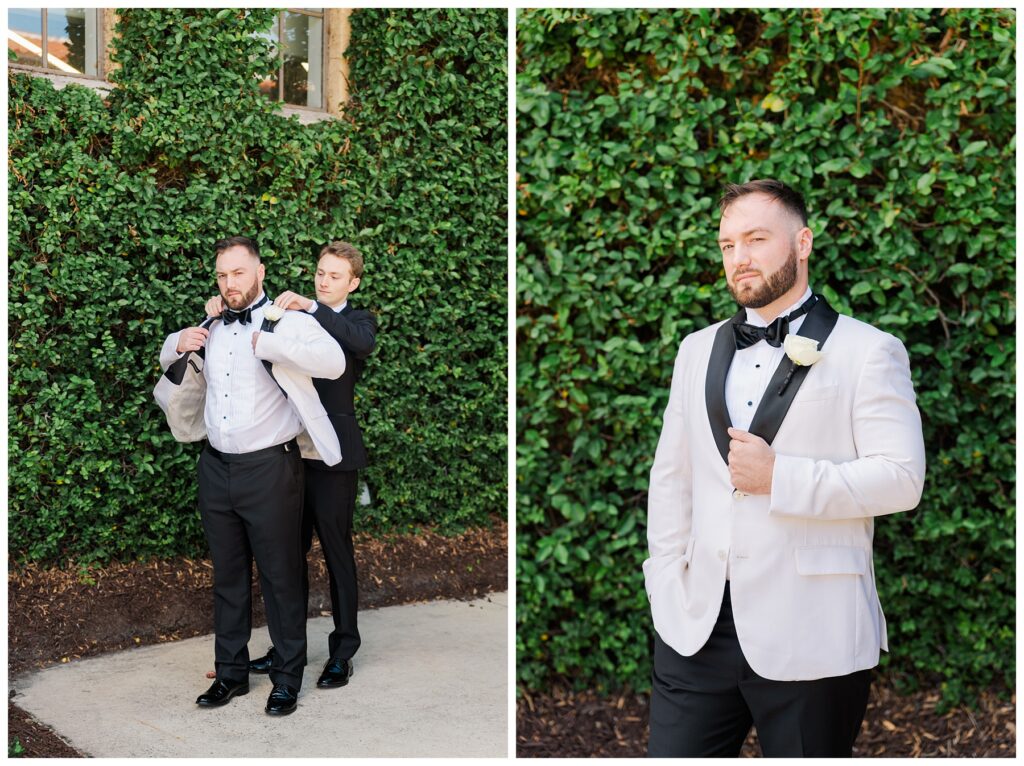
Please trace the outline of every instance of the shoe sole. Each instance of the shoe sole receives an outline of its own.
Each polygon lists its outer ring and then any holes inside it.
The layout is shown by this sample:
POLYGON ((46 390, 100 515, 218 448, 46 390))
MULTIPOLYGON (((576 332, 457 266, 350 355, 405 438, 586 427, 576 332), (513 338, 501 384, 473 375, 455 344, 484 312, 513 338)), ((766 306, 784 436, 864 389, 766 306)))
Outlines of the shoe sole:
POLYGON ((338 682, 322 683, 318 681, 316 685, 318 689, 319 688, 325 689, 334 688, 340 688, 345 686, 350 682, 347 678, 344 682, 338 682))
POLYGON ((265 709, 265 711, 268 715, 277 716, 281 716, 288 715, 292 713, 297 709, 297 705, 287 709, 276 709, 278 710, 265 709))
POLYGON ((219 702, 201 702, 197 700, 197 707, 214 708, 224 706, 230 702, 232 698, 242 696, 244 696, 249 693, 249 688, 244 688, 246 689, 232 692, 223 700, 219 702))

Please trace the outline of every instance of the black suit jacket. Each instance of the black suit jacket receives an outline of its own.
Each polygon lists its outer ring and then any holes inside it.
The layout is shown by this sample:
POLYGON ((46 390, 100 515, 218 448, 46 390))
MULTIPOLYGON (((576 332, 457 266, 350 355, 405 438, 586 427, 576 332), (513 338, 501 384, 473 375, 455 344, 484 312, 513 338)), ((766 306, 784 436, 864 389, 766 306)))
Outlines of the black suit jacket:
POLYGON ((313 378, 314 386, 337 434, 341 448, 342 462, 332 467, 319 460, 306 460, 310 467, 322 470, 347 471, 365 468, 368 464, 367 455, 354 409, 354 388, 363 371, 366 359, 374 350, 377 322, 372 313, 364 310, 356 310, 349 304, 339 313, 325 304, 318 302, 313 317, 340 345, 346 356, 346 368, 342 376, 336 379, 313 378))

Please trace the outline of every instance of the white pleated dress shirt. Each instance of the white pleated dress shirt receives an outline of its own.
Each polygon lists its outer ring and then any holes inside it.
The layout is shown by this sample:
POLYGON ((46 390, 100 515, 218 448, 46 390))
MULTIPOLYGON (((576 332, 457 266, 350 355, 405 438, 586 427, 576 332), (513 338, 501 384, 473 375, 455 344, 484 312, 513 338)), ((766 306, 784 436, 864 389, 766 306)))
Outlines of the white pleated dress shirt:
MULTIPOLYGON (((733 427, 744 431, 748 430, 762 398, 775 371, 785 355, 784 346, 772 347, 763 339, 751 346, 736 351, 726 377, 725 392, 726 405, 733 427)), ((765 327, 769 324, 753 309, 746 309, 747 323, 759 327, 765 327)), ((778 315, 785 316, 798 308, 811 297, 812 292, 809 287, 799 300, 778 315)), ((807 315, 804 314, 790 323, 789 334, 796 334, 807 315)), ((726 579, 730 578, 728 563, 727 559, 726 579)))
MULTIPOLYGON (((253 452, 287 442, 299 435, 304 429, 303 423, 261 361, 255 357, 251 335, 262 327, 264 305, 252 310, 250 323, 243 325, 237 321, 228 325, 218 322, 213 325, 206 347, 204 371, 207 382, 207 393, 204 414, 209 442, 217 451, 235 454, 253 452)), ((262 294, 254 303, 262 299, 262 294)))

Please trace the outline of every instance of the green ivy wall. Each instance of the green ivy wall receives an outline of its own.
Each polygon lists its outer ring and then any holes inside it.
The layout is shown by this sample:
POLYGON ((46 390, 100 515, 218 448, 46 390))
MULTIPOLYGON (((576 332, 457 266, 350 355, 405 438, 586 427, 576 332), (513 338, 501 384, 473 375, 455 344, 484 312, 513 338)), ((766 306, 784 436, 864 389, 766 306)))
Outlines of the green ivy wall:
POLYGON ((725 183, 775 176, 806 194, 815 235, 811 282, 839 310, 898 335, 909 349, 930 464, 923 500, 916 511, 881 518, 876 525, 875 566, 892 648, 882 665, 900 684, 941 683, 948 702, 988 684, 1014 684, 1015 527, 1015 13, 997 10, 546 10, 520 11, 517 24, 518 315, 517 320, 517 653, 520 685, 537 690, 559 676, 596 689, 649 688, 651 625, 640 565, 646 555, 646 491, 677 348, 683 336, 733 314, 716 245, 718 199, 725 183))
POLYGON ((258 94, 257 83, 274 68, 265 40, 253 35, 270 27, 274 10, 123 9, 111 93, 106 99, 77 84, 56 91, 46 79, 9 74, 9 549, 13 560, 59 563, 198 553, 206 549, 195 503, 194 472, 199 446, 175 443, 150 393, 159 376, 158 351, 166 334, 202 319, 205 298, 214 293, 212 242, 225 235, 247 234, 259 240, 267 270, 268 293, 289 289, 310 293, 318 246, 333 238, 351 240, 366 254, 367 272, 354 301, 379 315, 379 343, 356 393, 373 466, 364 473, 375 500, 357 521, 365 530, 406 530, 423 524, 453 530, 505 514, 507 493, 506 207, 507 189, 507 16, 504 10, 358 10, 352 14, 352 98, 344 118, 302 126, 258 94))

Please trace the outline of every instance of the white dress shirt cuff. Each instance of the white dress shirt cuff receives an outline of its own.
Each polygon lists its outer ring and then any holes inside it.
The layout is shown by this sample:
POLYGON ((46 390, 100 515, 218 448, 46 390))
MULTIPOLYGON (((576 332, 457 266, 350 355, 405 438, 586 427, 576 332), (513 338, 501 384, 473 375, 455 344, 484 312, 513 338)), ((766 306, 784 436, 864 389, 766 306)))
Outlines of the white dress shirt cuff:
POLYGON ((183 355, 177 352, 177 346, 181 332, 179 331, 170 335, 165 341, 161 349, 160 356, 160 362, 163 370, 165 370, 175 361, 183 355))

